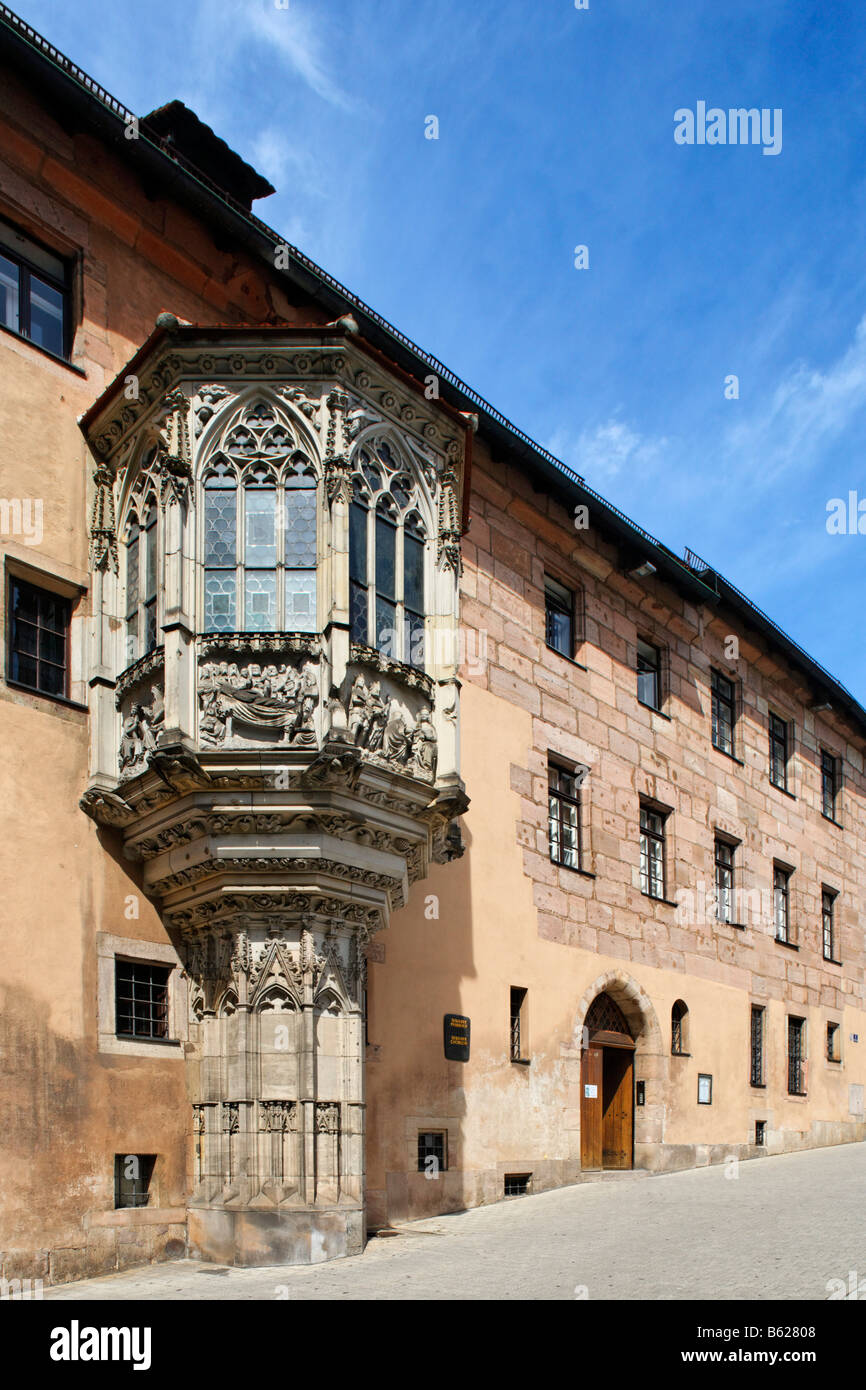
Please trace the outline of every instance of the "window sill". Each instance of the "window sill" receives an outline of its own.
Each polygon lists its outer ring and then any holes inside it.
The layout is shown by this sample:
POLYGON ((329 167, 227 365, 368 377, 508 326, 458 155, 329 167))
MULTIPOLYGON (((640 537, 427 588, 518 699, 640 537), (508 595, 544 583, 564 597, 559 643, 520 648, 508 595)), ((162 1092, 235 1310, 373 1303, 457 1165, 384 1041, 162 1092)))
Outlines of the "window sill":
POLYGON ((592 872, 576 866, 566 864, 552 858, 550 862, 559 868, 565 869, 571 872, 586 878, 592 879, 596 879, 596 874, 592 872))
POLYGON ((831 964, 841 967, 843 964, 843 962, 834 958, 825 956, 821 958, 823 959, 824 963, 831 964))
POLYGON ((720 747, 714 743, 711 744, 714 751, 718 752, 740 767, 744 767, 745 763, 732 752, 730 752, 720 747))
POLYGON ((769 781, 771 786, 776 790, 790 799, 795 800, 797 799, 796 795, 792 793, 786 788, 774 782, 770 777, 769 781))
POLYGON ((826 1058, 826 1064, 830 1066, 841 1066, 842 1060, 841 1058, 826 1058))
POLYGON ((777 937, 774 937, 775 944, 782 946, 790 950, 799 951, 799 946, 797 943, 783 940, 777 937))
POLYGON ((31 339, 4 324, 0 324, 0 330, 19 342, 26 345, 55 363, 64 367, 85 379, 87 374, 83 369, 75 365, 67 358, 60 356, 36 343, 31 339))
POLYGON ((747 924, 726 921, 722 919, 716 919, 719 926, 727 926, 735 929, 739 931, 745 931, 747 928, 747 924))
POLYGON ((56 695, 31 687, 7 677, 5 683, 11 689, 42 699, 50 701, 55 704, 85 713, 88 713, 88 706, 65 696, 56 695))
POLYGON ((756 1083, 752 1081, 750 1084, 750 1089, 757 1089, 766 1090, 766 1083, 756 1083))
POLYGON ((181 1044, 179 1039, 164 1038, 156 1038, 130 1034, 117 1033, 112 1035, 116 1041, 121 1042, 134 1043, 138 1045, 164 1047, 178 1048, 181 1044))
POLYGON ((588 668, 574 658, 569 656, 547 643, 545 643, 547 650, 552 652, 578 669, 585 672, 588 668))
POLYGON ((822 812, 822 818, 829 823, 841 830, 844 830, 844 825, 831 816, 829 816, 822 812))
POLYGON ((672 722, 672 718, 662 710, 655 706, 643 701, 638 698, 637 702, 641 707, 662 718, 668 722, 672 722))
POLYGON ((689 1052, 678 1052, 672 1051, 670 1055, 673 1057, 687 1058, 691 1058, 692 1054, 689 1052))
POLYGON ((529 1066, 531 1063, 531 1059, 527 1057, 513 1058, 510 1059, 512 1065, 525 1066, 529 1066))
POLYGON ((676 908, 680 905, 676 901, 654 895, 641 890, 641 895, 648 899, 649 901, 662 904, 676 908))

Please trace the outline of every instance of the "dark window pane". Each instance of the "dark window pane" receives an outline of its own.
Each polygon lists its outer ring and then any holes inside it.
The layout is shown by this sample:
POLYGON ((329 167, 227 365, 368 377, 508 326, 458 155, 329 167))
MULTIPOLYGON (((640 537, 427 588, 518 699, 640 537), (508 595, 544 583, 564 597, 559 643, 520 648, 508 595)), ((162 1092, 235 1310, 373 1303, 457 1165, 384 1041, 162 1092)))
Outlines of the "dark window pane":
POLYGON ((547 645, 571 659, 574 654, 574 593, 549 576, 545 578, 545 616, 547 645))
POLYGON ((377 594, 391 600, 396 600, 396 528, 381 516, 376 517, 376 584, 377 594))
POLYGON ((406 535, 404 543, 404 603, 407 608, 417 612, 424 612, 424 547, 422 542, 413 536, 406 535))
POLYGON ((29 657, 13 651, 11 661, 11 679, 37 689, 37 664, 35 658, 29 657))
POLYGON ((350 506, 350 577, 359 583, 364 584, 368 583, 367 564, 367 509, 354 502, 350 506))
POLYGON ((31 273, 30 278, 30 338, 37 344, 59 356, 64 353, 64 295, 31 273))
POLYGON ((354 581, 350 581, 350 622, 351 640, 365 645, 369 643, 368 624, 368 592, 366 587, 354 581))
POLYGON ((407 610, 405 614, 404 629, 404 661, 418 668, 423 668, 425 656, 424 639, 424 620, 421 615, 407 610))
POLYGON ((15 625, 15 648, 20 653, 36 656, 38 652, 38 642, 39 630, 37 626, 29 622, 25 622, 18 620, 15 625))
POLYGON ((53 695, 61 696, 65 694, 65 670, 61 667, 40 662, 39 677, 39 688, 42 692, 53 695))
POLYGON ((0 255, 0 323, 16 331, 20 331, 19 276, 19 266, 5 257, 0 255))
POLYGON ((38 619, 39 609, 39 591, 31 586, 23 583, 14 583, 12 591, 13 615, 17 618, 23 618, 35 623, 38 619))
POLYGON ((394 659, 399 659, 397 648, 397 622, 396 605, 377 596, 376 603, 376 646, 379 651, 394 659))
POLYGON ((66 651, 66 643, 65 634, 42 629, 40 633, 39 646, 39 655, 41 659, 61 666, 65 665, 66 651))

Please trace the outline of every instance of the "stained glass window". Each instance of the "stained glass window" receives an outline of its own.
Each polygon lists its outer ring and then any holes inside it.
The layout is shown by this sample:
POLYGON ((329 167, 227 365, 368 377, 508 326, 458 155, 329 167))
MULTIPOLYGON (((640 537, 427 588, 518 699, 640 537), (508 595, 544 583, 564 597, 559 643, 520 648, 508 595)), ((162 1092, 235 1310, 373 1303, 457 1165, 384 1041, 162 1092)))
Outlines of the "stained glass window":
POLYGON ((425 546, 424 528, 416 509, 414 482, 387 445, 379 442, 374 449, 361 451, 355 482, 354 499, 350 507, 350 621, 352 641, 374 644, 384 654, 422 668, 425 661, 425 625, 424 584, 425 546), (370 504, 374 504, 374 520, 370 530, 370 504))

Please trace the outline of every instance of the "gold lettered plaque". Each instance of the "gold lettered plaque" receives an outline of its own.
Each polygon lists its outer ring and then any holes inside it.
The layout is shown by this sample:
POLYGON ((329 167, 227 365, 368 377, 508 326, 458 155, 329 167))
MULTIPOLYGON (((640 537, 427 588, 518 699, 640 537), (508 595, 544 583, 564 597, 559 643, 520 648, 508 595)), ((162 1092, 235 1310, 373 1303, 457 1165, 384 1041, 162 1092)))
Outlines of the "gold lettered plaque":
POLYGON ((469 1061, 470 1049, 470 1019, 466 1016, 451 1014, 445 1014, 444 1019, 444 1054, 446 1059, 464 1062, 469 1061))

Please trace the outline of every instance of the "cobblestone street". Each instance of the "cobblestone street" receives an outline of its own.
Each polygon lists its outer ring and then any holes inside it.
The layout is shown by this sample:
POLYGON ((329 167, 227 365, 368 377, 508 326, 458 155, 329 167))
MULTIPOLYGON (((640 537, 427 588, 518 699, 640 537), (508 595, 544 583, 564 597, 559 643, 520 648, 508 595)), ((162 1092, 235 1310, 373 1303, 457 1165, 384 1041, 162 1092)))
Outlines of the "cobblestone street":
POLYGON ((44 1291, 53 1300, 349 1299, 404 1300, 450 1299, 827 1300, 836 1279, 847 1283, 853 1270, 866 1290, 866 1144, 854 1144, 741 1163, 734 1177, 724 1165, 661 1176, 631 1175, 620 1180, 588 1183, 408 1225, 398 1235, 372 1239, 363 1255, 316 1266, 243 1270, 179 1261, 44 1291))

